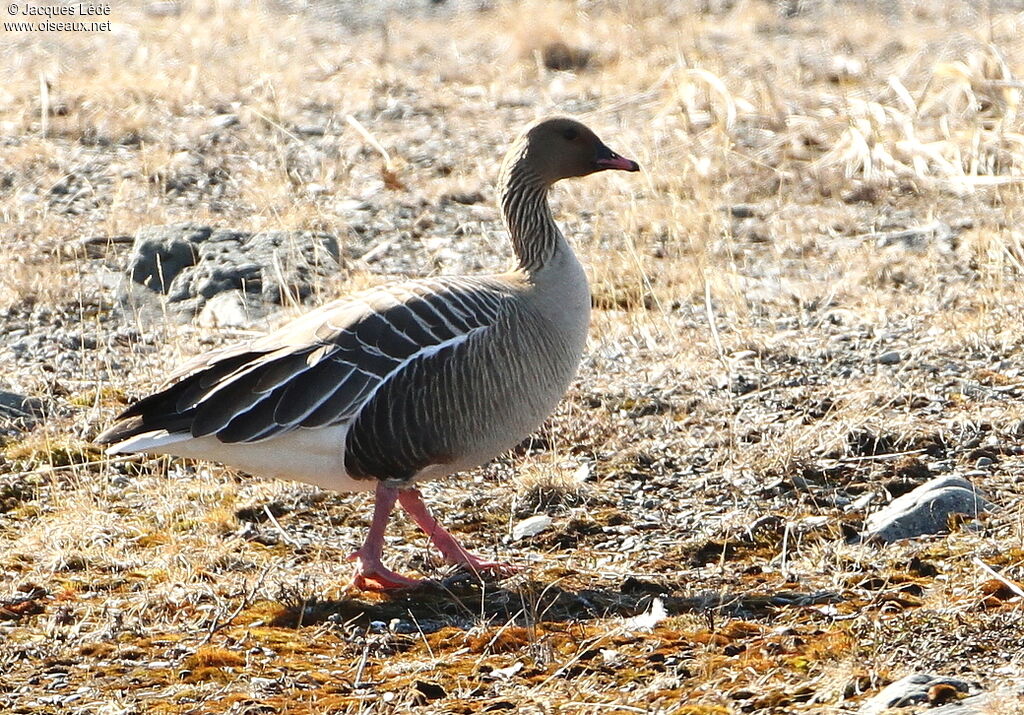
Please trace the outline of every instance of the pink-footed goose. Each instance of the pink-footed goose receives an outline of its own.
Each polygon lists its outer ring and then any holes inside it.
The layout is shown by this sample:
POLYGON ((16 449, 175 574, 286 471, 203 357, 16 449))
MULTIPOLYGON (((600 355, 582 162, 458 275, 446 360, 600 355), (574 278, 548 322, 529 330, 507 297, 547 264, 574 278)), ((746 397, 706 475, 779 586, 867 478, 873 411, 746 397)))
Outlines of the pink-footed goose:
POLYGON ((172 374, 161 390, 134 403, 98 438, 110 454, 143 452, 214 460, 254 474, 304 482, 339 491, 376 490, 373 519, 364 543, 349 558, 357 563, 354 585, 371 590, 413 587, 420 582, 387 569, 381 560, 386 524, 397 500, 448 561, 478 572, 509 573, 511 567, 474 557, 429 514, 415 483, 478 467, 520 442, 540 425, 564 394, 581 360, 590 314, 590 294, 584 270, 554 221, 547 200, 548 189, 559 180, 610 169, 638 171, 639 165, 612 152, 587 126, 568 118, 551 118, 531 126, 515 141, 501 166, 499 204, 519 263, 515 269, 498 275, 442 277, 392 283, 331 302, 262 337, 197 356, 172 374))

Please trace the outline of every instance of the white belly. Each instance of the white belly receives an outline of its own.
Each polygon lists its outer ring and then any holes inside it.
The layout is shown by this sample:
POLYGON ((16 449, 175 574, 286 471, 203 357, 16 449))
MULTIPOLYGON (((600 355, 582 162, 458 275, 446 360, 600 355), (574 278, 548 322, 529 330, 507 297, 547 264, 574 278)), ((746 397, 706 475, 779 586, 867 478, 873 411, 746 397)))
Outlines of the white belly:
POLYGON ((260 476, 298 481, 337 491, 369 491, 376 487, 376 479, 354 479, 347 474, 344 463, 345 440, 349 425, 344 424, 314 429, 299 429, 261 442, 226 444, 211 436, 196 438, 181 434, 169 434, 164 431, 143 434, 120 443, 108 450, 109 454, 138 453, 161 454, 215 461, 260 476))

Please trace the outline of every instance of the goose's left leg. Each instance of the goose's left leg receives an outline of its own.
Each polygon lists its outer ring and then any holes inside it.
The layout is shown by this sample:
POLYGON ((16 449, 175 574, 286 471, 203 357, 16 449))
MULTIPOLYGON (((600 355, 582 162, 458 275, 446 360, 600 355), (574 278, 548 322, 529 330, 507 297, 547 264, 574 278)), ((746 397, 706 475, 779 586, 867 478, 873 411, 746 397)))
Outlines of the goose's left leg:
POLYGON ((482 559, 468 552, 430 513, 423 501, 420 491, 414 488, 401 489, 398 494, 398 502, 430 539, 440 552, 443 558, 450 563, 460 565, 475 573, 490 573, 502 575, 509 575, 516 572, 516 568, 510 564, 482 559))
POLYGON ((349 556, 348 560, 356 562, 356 570, 353 580, 353 585, 361 590, 380 591, 417 588, 422 585, 422 581, 401 575, 387 568, 382 561, 385 531, 396 500, 399 496, 399 489, 385 486, 383 482, 378 482, 376 487, 373 518, 365 539, 360 548, 349 556))

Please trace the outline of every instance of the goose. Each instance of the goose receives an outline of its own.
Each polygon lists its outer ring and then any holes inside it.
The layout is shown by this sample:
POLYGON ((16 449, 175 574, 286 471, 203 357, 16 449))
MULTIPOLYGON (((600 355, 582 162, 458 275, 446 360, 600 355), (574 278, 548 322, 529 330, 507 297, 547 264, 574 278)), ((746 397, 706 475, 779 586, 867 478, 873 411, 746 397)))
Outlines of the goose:
POLYGON ((389 570, 382 561, 385 531, 396 502, 415 521, 447 562, 481 573, 509 575, 515 568, 472 555, 429 513, 416 484, 476 468, 515 446, 539 427, 564 395, 582 359, 592 302, 584 268, 554 221, 547 199, 549 188, 558 181, 606 170, 638 171, 640 165, 613 152, 585 124, 557 116, 529 126, 511 146, 501 166, 498 193, 500 208, 518 263, 511 271, 493 275, 434 277, 393 282, 330 302, 263 336, 201 354, 174 371, 158 391, 131 404, 97 439, 109 455, 143 453, 212 460, 255 475, 299 481, 338 491, 375 491, 373 517, 364 541, 348 560, 355 562, 354 587, 372 591, 415 588, 424 582, 389 570))

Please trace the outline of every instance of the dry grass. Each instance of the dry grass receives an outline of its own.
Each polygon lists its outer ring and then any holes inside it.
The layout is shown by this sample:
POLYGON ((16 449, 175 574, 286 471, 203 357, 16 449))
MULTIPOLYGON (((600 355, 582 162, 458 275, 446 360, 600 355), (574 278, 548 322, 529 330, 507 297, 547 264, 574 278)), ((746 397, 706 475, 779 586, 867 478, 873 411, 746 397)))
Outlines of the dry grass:
MULTIPOLYGON (((865 697, 906 672, 927 668, 996 685, 1020 666, 1019 599, 975 564, 976 557, 1011 579, 1022 578, 1024 531, 1020 508, 1024 241, 1021 15, 996 3, 814 3, 791 17, 776 2, 507 2, 486 10, 441 7, 347 29, 313 7, 291 13, 224 0, 160 18, 134 3, 118 3, 109 35, 4 35, 0 79, 0 322, 5 387, 43 398, 51 414, 29 432, 8 431, 0 448, 0 697, 4 711, 29 713, 352 712, 653 712, 688 713, 856 711, 865 697), (235 336, 176 324, 125 324, 113 306, 126 251, 117 244, 87 257, 76 240, 130 234, 142 226, 194 219, 240 229, 318 229, 338 234, 351 269, 316 300, 400 274, 490 270, 508 261, 491 188, 502 148, 522 124, 555 112, 577 115, 645 169, 641 175, 598 177, 556 190, 555 206, 591 273, 596 307, 588 356, 568 399, 533 442, 470 476, 467 486, 433 484, 428 495, 441 517, 475 549, 519 562, 525 573, 500 584, 449 580, 447 593, 378 599, 347 592, 348 554, 369 519, 367 499, 240 477, 216 466, 160 460, 104 460, 85 445, 128 396, 142 393, 184 355, 235 336), (869 509, 931 475, 968 474, 1000 507, 988 520, 943 537, 887 547, 846 543, 869 509), (510 526, 537 512, 553 517, 552 529, 512 544, 510 526), (660 593, 669 617, 646 632, 626 620, 649 609, 660 593), (548 48, 560 41, 580 65, 572 72, 549 70, 548 48), (485 199, 467 206, 444 197, 474 191, 485 199)), ((400 569, 440 574, 416 529, 398 519, 389 555, 400 569)))

